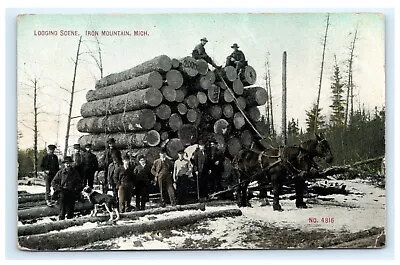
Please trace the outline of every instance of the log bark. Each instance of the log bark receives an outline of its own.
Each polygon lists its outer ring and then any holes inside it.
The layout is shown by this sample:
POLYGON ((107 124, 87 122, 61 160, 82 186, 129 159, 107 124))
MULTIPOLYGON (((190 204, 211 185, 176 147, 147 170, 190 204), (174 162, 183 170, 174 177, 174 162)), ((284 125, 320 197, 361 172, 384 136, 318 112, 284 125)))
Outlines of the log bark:
POLYGON ((253 67, 249 66, 246 66, 244 71, 240 76, 240 78, 242 82, 245 86, 254 85, 256 81, 257 76, 256 72, 253 67))
POLYGON ((249 148, 253 143, 253 137, 250 131, 249 130, 245 130, 241 132, 240 136, 240 140, 243 147, 249 148))
POLYGON ((220 119, 222 115, 222 110, 221 106, 217 105, 213 105, 209 107, 208 110, 211 116, 216 120, 220 119))
POLYGON ((241 112, 237 112, 234 114, 233 121, 234 127, 239 130, 240 129, 244 126, 246 122, 245 123, 245 119, 241 112))
POLYGON ((18 237, 19 247, 32 250, 56 250, 66 248, 72 248, 89 244, 98 241, 102 241, 129 235, 133 233, 141 233, 158 230, 169 229, 180 226, 189 225, 209 218, 241 216, 242 212, 238 209, 228 209, 226 210, 218 210, 207 212, 193 213, 189 215, 185 216, 174 217, 151 221, 144 223, 137 223, 117 225, 112 225, 74 231, 67 231, 55 233, 50 233, 26 236, 18 237))
POLYGON ((183 77, 181 73, 177 70, 173 69, 169 71, 168 71, 166 75, 166 82, 167 80, 168 87, 173 87, 171 88, 177 89, 181 87, 183 83, 183 77))
POLYGON ((180 66, 179 70, 188 78, 192 78, 196 76, 198 73, 197 66, 197 62, 193 57, 189 56, 185 57, 180 60, 180 66))
POLYGON ((245 88, 243 95, 246 99, 247 104, 250 106, 260 106, 265 104, 267 100, 268 95, 264 88, 260 87, 247 87, 249 88, 245 88))
POLYGON ((181 141, 184 146, 190 145, 196 143, 197 141, 197 129, 195 126, 188 124, 186 124, 182 126, 182 127, 178 132, 178 137, 181 141))
POLYGON ((224 117, 228 118, 228 119, 232 117, 233 117, 234 113, 234 110, 232 105, 230 104, 224 104, 222 107, 224 117))
POLYGON ((125 94, 129 92, 141 89, 149 88, 160 89, 163 83, 162 77, 160 73, 154 71, 149 73, 124 81, 108 86, 99 88, 95 90, 89 90, 87 94, 86 93, 86 98, 88 102, 101 99, 108 98, 119 95, 125 94))
POLYGON ((237 77, 237 73, 235 68, 231 66, 226 66, 228 67, 223 68, 223 76, 224 80, 228 81, 229 82, 233 82, 237 77))
POLYGON ((177 110, 180 115, 184 115, 186 114, 188 110, 187 106, 183 103, 179 103, 177 106, 177 110))
POLYGON ((223 98, 224 102, 229 103, 233 102, 234 101, 234 97, 233 96, 229 91, 230 90, 224 90, 223 98))
POLYGON ((105 146, 107 139, 111 137, 116 140, 116 148, 120 149, 124 149, 130 147, 135 148, 150 147, 158 145, 160 141, 159 133, 155 130, 151 130, 147 132, 133 133, 120 133, 106 134, 102 133, 100 134, 96 134, 84 135, 79 138, 78 142, 82 147, 87 143, 92 143, 92 150, 103 150, 105 146))
POLYGON ((169 102, 172 102, 176 100, 176 91, 174 87, 168 86, 164 86, 160 89, 165 100, 169 102))
MULTIPOLYGON (((157 107, 155 111, 158 118, 162 120, 168 120, 171 114, 171 109, 169 105, 165 104, 161 104, 161 105, 157 107)), ((160 129, 155 129, 158 131, 162 128, 158 128, 160 129)))
POLYGON ((226 135, 226 134, 228 130, 229 124, 227 120, 223 119, 218 119, 214 124, 214 133, 222 135, 226 135))
POLYGON ((250 107, 252 108, 248 108, 247 113, 248 117, 253 121, 258 122, 256 121, 260 121, 261 117, 260 111, 258 107, 250 107))
POLYGON ((168 124, 172 131, 177 131, 182 128, 183 124, 181 116, 177 113, 172 113, 170 117, 168 123, 168 124))
POLYGON ((177 69, 178 69, 180 65, 180 61, 178 59, 174 58, 170 60, 172 61, 171 62, 172 68, 177 69))
POLYGON ((205 104, 207 101, 207 95, 203 92, 197 92, 196 96, 199 102, 199 104, 205 104))
POLYGON ((195 123, 198 120, 199 116, 198 111, 195 109, 188 109, 187 114, 186 112, 186 116, 187 120, 191 123, 195 123))
POLYGON ((141 90, 133 91, 123 95, 116 96, 111 98, 98 100, 84 103, 81 107, 81 113, 82 117, 98 116, 102 116, 114 114, 136 110, 142 109, 150 107, 155 107, 159 105, 162 101, 163 97, 160 91, 156 89, 150 88, 141 90))
POLYGON ((207 92, 207 96, 210 102, 215 104, 219 102, 220 94, 220 87, 219 87, 215 85, 211 85, 207 92))
POLYGON ((101 117, 89 117, 80 119, 77 124, 77 131, 84 133, 101 133, 130 132, 138 132, 152 129, 156 121, 156 116, 152 110, 146 109, 122 113, 101 117))
MULTIPOLYGON (((18 226, 18 236, 23 236, 47 233, 53 231, 57 231, 66 229, 70 227, 83 225, 88 222, 97 222, 108 221, 110 215, 103 215, 101 216, 89 216, 79 217, 74 219, 70 219, 48 223, 35 224, 31 225, 18 226)), ((173 207, 163 208, 157 208, 140 211, 125 213, 120 214, 121 219, 134 219, 148 215, 154 215, 161 214, 169 212, 189 210, 205 210, 205 204, 201 203, 196 204, 178 205, 173 207)))
POLYGON ((228 141, 227 145, 228 151, 231 156, 233 156, 237 155, 242 148, 241 143, 239 139, 235 137, 233 137, 228 141))
POLYGON ((247 105, 246 99, 244 97, 240 96, 236 98, 237 100, 237 105, 243 112, 246 109, 247 105))
POLYGON ((97 81, 95 87, 98 88, 104 87, 137 77, 154 71, 161 72, 168 72, 171 68, 171 60, 168 56, 164 55, 160 55, 150 60, 122 72, 118 73, 111 74, 97 81))
POLYGON ((236 95, 240 95, 239 96, 243 94, 244 88, 243 84, 240 79, 235 79, 232 84, 232 89, 236 95))
MULTIPOLYGON (((143 155, 146 159, 148 161, 151 163, 153 163, 155 159, 159 158, 159 154, 161 150, 161 148, 157 146, 157 147, 138 148, 128 149, 122 149, 120 150, 122 154, 124 154, 128 153, 133 156, 136 157, 140 155, 143 155)), ((104 154, 104 148, 103 151, 96 151, 92 152, 98 157, 99 160, 104 154)))
POLYGON ((173 138, 169 140, 166 145, 166 151, 168 155, 169 156, 174 159, 177 159, 178 157, 178 152, 182 150, 184 150, 184 146, 182 142, 179 138, 173 138))
POLYGON ((18 197, 18 201, 19 205, 21 203, 33 202, 45 200, 45 193, 40 193, 36 194, 32 194, 20 196, 18 197))
POLYGON ((188 107, 193 109, 197 108, 199 104, 199 100, 197 99, 196 95, 189 95, 189 97, 188 95, 184 101, 185 101, 185 102, 188 107))

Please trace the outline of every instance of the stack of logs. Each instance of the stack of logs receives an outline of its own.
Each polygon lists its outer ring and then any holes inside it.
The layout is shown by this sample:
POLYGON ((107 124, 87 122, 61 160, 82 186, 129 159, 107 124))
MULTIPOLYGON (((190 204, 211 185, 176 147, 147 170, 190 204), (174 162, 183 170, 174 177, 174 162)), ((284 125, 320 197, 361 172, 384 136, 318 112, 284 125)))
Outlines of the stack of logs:
POLYGON ((109 75, 97 81, 95 89, 88 91, 86 96, 87 102, 82 105, 81 110, 82 119, 77 124, 78 132, 87 133, 78 140, 81 145, 91 143, 94 151, 104 150, 108 138, 113 137, 116 141, 116 147, 123 151, 139 154, 143 154, 151 161, 158 157, 159 149, 164 147, 169 156, 175 159, 178 152, 188 146, 202 141, 206 143, 211 140, 216 141, 220 150, 228 157, 236 155, 241 149, 252 145, 255 134, 245 117, 252 123, 260 120, 260 112, 257 106, 264 105, 268 97, 263 87, 253 87, 256 80, 256 71, 249 65, 238 75, 236 69, 231 66, 211 71, 205 61, 187 57, 180 59, 171 59, 164 54, 125 71, 109 75))

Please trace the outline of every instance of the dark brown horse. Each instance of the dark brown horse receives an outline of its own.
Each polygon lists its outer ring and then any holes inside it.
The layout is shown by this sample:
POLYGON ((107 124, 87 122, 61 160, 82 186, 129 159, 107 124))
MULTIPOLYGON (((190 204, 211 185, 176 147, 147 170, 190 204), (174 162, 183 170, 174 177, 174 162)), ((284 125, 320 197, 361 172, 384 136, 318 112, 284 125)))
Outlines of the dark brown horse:
POLYGON ((303 196, 305 185, 305 179, 312 176, 316 165, 314 161, 314 157, 319 157, 324 158, 327 163, 331 163, 333 159, 332 153, 329 144, 322 134, 316 135, 316 139, 309 140, 304 142, 299 145, 284 147, 277 149, 268 149, 264 151, 243 150, 233 159, 233 175, 238 179, 240 184, 237 189, 238 207, 250 206, 247 195, 248 184, 253 181, 258 181, 259 185, 266 185, 268 182, 272 184, 274 198, 273 201, 273 210, 282 210, 279 200, 280 190, 284 182, 291 182, 295 184, 296 196, 296 207, 301 208, 308 208, 303 200, 303 196))

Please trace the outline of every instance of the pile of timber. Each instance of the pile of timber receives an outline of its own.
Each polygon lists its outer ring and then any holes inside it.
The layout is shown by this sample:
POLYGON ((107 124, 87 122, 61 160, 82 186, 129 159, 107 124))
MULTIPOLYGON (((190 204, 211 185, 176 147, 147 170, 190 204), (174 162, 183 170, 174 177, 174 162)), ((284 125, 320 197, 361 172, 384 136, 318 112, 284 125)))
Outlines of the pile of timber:
POLYGON ((107 139, 111 137, 115 138, 117 149, 138 154, 144 154, 150 161, 157 158, 160 148, 165 148, 169 156, 175 159, 179 151, 190 145, 198 143, 201 139, 205 144, 211 140, 218 143, 219 149, 229 157, 235 156, 242 148, 251 146, 255 135, 248 121, 253 122, 260 121, 260 112, 257 106, 265 104, 267 99, 267 94, 263 88, 254 86, 256 79, 256 72, 251 66, 247 66, 243 72, 238 76, 236 69, 230 66, 220 69, 210 70, 207 63, 203 60, 196 60, 190 56, 180 59, 171 59, 164 54, 122 72, 109 75, 97 81, 95 89, 88 91, 86 98, 87 102, 81 106, 81 118, 77 125, 78 132, 86 133, 78 140, 81 145, 91 143, 94 151, 101 151, 105 149, 107 139))

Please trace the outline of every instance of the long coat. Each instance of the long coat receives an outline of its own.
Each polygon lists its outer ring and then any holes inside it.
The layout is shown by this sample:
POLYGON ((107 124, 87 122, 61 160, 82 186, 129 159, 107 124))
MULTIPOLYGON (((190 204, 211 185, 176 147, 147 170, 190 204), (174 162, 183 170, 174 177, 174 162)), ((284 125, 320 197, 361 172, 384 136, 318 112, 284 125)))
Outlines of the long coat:
POLYGON ((67 190, 68 191, 79 193, 83 188, 83 181, 78 171, 74 168, 72 168, 68 170, 67 168, 62 168, 64 169, 59 170, 52 181, 51 185, 52 185, 55 191, 67 190))
POLYGON ((41 164, 40 166, 42 170, 49 170, 49 175, 53 176, 58 172, 59 168, 59 164, 58 157, 54 154, 47 153, 42 159, 41 164))
POLYGON ((193 171, 198 171, 199 173, 199 175, 201 175, 204 169, 204 165, 205 165, 207 160, 204 151, 202 152, 198 147, 193 154, 191 161, 193 165, 193 171))
POLYGON ((83 162, 83 170, 85 174, 87 174, 91 175, 98 170, 99 166, 97 158, 93 153, 86 151, 82 154, 83 162))

